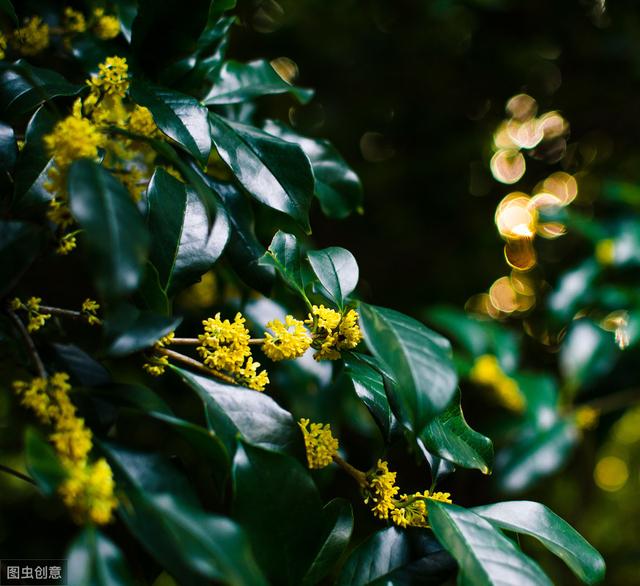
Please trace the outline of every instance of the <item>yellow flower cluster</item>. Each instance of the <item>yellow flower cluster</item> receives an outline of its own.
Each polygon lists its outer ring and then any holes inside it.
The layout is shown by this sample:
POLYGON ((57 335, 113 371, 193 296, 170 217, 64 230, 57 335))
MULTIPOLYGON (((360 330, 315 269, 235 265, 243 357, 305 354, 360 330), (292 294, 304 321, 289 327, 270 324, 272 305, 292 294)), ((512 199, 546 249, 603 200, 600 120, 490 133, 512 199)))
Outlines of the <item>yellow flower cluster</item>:
POLYGON ((249 344, 250 338, 249 332, 245 325, 245 319, 238 311, 232 323, 228 319, 222 320, 219 312, 213 317, 203 321, 204 333, 198 336, 201 345, 197 349, 205 365, 211 369, 225 373, 233 377, 238 383, 258 391, 263 391, 269 380, 267 372, 263 370, 259 372, 260 363, 253 361, 249 344))
POLYGON ((469 374, 469 379, 473 382, 490 387, 494 390, 496 397, 501 404, 506 408, 516 412, 523 412, 526 406, 525 398, 522 394, 516 381, 505 374, 500 365, 496 356, 487 354, 477 358, 469 374))
POLYGON ((95 301, 88 298, 84 300, 81 309, 81 313, 89 325, 99 325, 102 323, 100 318, 97 316, 97 312, 100 308, 100 305, 95 301))
POLYGON ((89 522, 104 524, 110 521, 117 502, 114 496, 114 483, 111 469, 105 459, 89 462, 89 454, 92 448, 92 433, 85 425, 83 419, 77 416, 75 407, 69 397, 68 373, 57 372, 48 379, 34 378, 29 382, 15 381, 12 386, 21 399, 21 404, 33 411, 42 424, 53 425, 53 431, 49 436, 68 475, 58 489, 61 498, 69 509, 74 520, 80 524, 89 522))
POLYGON ((279 320, 273 320, 267 323, 267 328, 273 332, 273 336, 270 332, 265 332, 265 341, 262 346, 263 351, 271 360, 278 361, 286 359, 294 359, 303 355, 311 344, 312 340, 307 329, 302 321, 296 319, 290 315, 286 315, 284 324, 279 320))
POLYGON ((0 31, 0 60, 1 60, 5 59, 7 46, 8 46, 8 41, 6 36, 0 31))
POLYGON ((333 437, 330 426, 330 424, 310 423, 309 419, 301 418, 298 424, 302 431, 305 445, 308 464, 310 469, 320 469, 329 465, 337 453, 339 445, 337 439, 333 437))
POLYGON ((401 527, 427 527, 428 500, 434 500, 442 502, 451 503, 450 494, 441 492, 432 493, 427 490, 410 495, 404 494, 396 498, 399 488, 396 484, 396 472, 389 471, 387 462, 379 459, 375 467, 366 474, 366 485, 363 489, 364 502, 373 504, 372 511, 377 518, 384 519, 391 517, 392 522, 401 527))
POLYGON ((22 54, 28 56, 33 56, 48 48, 50 41, 50 32, 48 24, 43 22, 40 16, 32 16, 26 20, 23 26, 14 30, 11 39, 13 47, 22 54))
POLYGON ((65 31, 71 33, 82 33, 86 31, 87 27, 84 15, 80 12, 70 7, 65 7, 63 15, 63 26, 65 31))
POLYGON ((107 95, 116 95, 124 98, 129 87, 128 65, 126 59, 118 56, 113 56, 106 59, 104 63, 98 65, 99 70, 97 75, 92 76, 88 83, 93 93, 107 95))
POLYGON ((128 123, 128 130, 132 133, 152 138, 159 135, 159 131, 151 113, 149 109, 142 106, 136 105, 131 112, 128 123))
POLYGON ((102 40, 108 40, 116 37, 120 31, 120 23, 117 17, 110 15, 104 15, 104 8, 95 8, 93 14, 95 21, 93 28, 94 33, 102 40))
POLYGON ((40 329, 51 316, 49 313, 41 313, 40 310, 41 298, 31 296, 25 304, 17 297, 12 300, 11 307, 14 311, 22 310, 27 312, 28 320, 27 328, 29 332, 34 332, 40 329))
POLYGON ((312 328, 313 338, 312 347, 317 350, 313 357, 317 360, 329 359, 334 360, 341 358, 341 351, 355 348, 362 339, 362 335, 358 323, 358 316, 355 310, 351 309, 342 314, 323 305, 313 305, 312 310, 305 322, 312 328))
POLYGON ((165 347, 171 343, 175 335, 174 331, 156 341, 151 351, 147 357, 147 361, 143 365, 143 369, 149 374, 153 376, 161 376, 165 371, 167 366, 169 366, 169 360, 167 356, 158 352, 157 350, 165 347))

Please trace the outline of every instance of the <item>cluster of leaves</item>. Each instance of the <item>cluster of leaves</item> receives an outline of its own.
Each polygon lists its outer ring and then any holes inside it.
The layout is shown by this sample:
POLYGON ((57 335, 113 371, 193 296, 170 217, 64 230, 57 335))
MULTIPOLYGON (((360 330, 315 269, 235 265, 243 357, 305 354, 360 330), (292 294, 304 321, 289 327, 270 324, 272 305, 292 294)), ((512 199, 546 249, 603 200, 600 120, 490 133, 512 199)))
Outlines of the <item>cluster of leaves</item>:
MULTIPOLYGON (((108 460, 116 478, 118 523, 136 539, 120 549, 108 529, 83 526, 69 548, 69 584, 152 583, 163 570, 181 584, 315 584, 327 579, 341 585, 441 583, 456 573, 464 584, 550 584, 542 569, 504 534, 503 530, 536 537, 588 584, 603 579, 603 559, 576 531, 541 504, 518 500, 473 508, 434 502, 429 505, 429 529, 374 528, 356 545, 353 509, 364 506, 339 497, 328 502, 304 464, 304 442, 293 415, 348 420, 347 404, 368 408, 379 434, 373 445, 402 446, 434 488, 442 472, 455 465, 490 473, 494 462, 491 441, 468 426, 461 411, 457 372, 448 340, 400 312, 364 303, 355 294, 359 273, 353 254, 340 247, 312 250, 309 214, 316 199, 323 214, 338 219, 362 208, 361 185, 352 170, 328 142, 301 136, 283 123, 259 118, 259 100, 270 94, 288 94, 304 103, 312 94, 283 80, 266 60, 243 63, 226 60, 233 1, 197 0, 186 10, 179 2, 119 1, 112 6, 121 23, 121 36, 105 42, 85 32, 39 56, 38 67, 27 60, 0 63, 0 147, 4 186, 0 230, 0 297, 36 294, 72 307, 77 291, 84 297, 95 292, 104 311, 100 339, 57 323, 30 338, 8 317, 3 319, 3 389, 32 369, 35 356, 43 355, 46 368, 69 370, 74 384, 73 399, 93 433, 97 451, 108 460), (357 305, 364 343, 331 366, 303 359, 273 371, 279 400, 175 366, 165 380, 151 385, 139 366, 141 353, 179 326, 187 330, 198 314, 190 304, 204 274, 214 275, 221 293, 206 309, 242 311, 257 330, 273 317, 321 302, 342 309, 357 305), (70 257, 59 257, 46 211, 51 196, 45 185, 51 160, 42 140, 85 87, 80 83, 108 56, 118 54, 131 64, 130 98, 150 111, 165 140, 147 139, 160 161, 176 166, 185 181, 176 180, 158 166, 137 206, 126 189, 100 161, 78 160, 70 166, 67 188, 71 212, 80 229, 78 250, 70 257), (312 383, 327 397, 316 401, 302 392, 312 383)), ((34 428, 26 429, 24 448, 29 475, 51 502, 65 473, 51 447, 34 428)), ((9 20, 16 14, 7 0, 1 3, 9 20)), ((369 454, 369 467, 381 456, 377 449, 369 454)))

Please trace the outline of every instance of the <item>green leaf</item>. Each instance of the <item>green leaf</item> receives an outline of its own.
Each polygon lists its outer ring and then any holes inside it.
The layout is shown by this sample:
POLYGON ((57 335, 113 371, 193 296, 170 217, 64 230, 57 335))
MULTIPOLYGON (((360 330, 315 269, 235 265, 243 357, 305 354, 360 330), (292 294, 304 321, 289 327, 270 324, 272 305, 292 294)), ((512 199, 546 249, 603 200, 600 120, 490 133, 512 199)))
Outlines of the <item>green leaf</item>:
POLYGON ((426 586, 444 583, 455 571, 456 565, 451 557, 433 537, 423 530, 402 530, 395 527, 390 527, 378 531, 367 538, 352 552, 341 571, 335 586, 406 586, 417 585, 426 586))
POLYGON ((14 174, 14 209, 22 211, 34 208, 44 208, 52 198, 51 193, 43 186, 47 181, 48 174, 52 161, 44 145, 43 137, 52 131, 57 119, 44 106, 37 110, 28 123, 25 134, 25 144, 20 152, 14 174))
MULTIPOLYGON (((158 271, 151 262, 147 262, 145 268, 142 280, 138 289, 135 295, 135 300, 140 307, 162 315, 169 315, 171 312, 171 304, 165 290, 160 282, 158 271)), ((153 242, 152 244, 151 254, 153 254, 153 242)))
POLYGON ((149 207, 148 220, 152 241, 150 259, 158 271, 162 288, 171 296, 199 280, 202 275, 210 269, 223 251, 229 236, 229 222, 226 213, 217 213, 213 227, 209 230, 207 211, 195 191, 170 175, 159 167, 151 179, 148 190, 149 207))
POLYGON ((36 225, 24 222, 14 221, 0 221, 0 255, 3 259, 0 263, 0 296, 4 295, 12 289, 37 256, 42 246, 43 236, 41 229, 36 225))
POLYGON ((101 444, 116 474, 117 485, 125 492, 128 505, 119 508, 120 515, 127 526, 149 553, 181 583, 191 586, 202 584, 204 580, 221 580, 226 584, 237 586, 262 586, 266 584, 252 557, 249 544, 242 530, 233 521, 220 516, 207 513, 202 509, 186 478, 159 455, 128 451, 113 445, 101 444))
POLYGON ((255 234, 255 225, 253 212, 248 198, 234 183, 224 183, 211 180, 208 183, 222 201, 227 211, 231 228, 231 234, 225 252, 238 276, 247 284, 265 294, 269 294, 275 279, 275 271, 273 267, 258 263, 266 250, 255 234))
POLYGON ((54 449, 47 441, 41 433, 34 428, 28 427, 25 433, 25 457, 27 470, 29 474, 36 482, 41 491, 46 495, 50 495, 54 494, 61 482, 66 479, 67 473, 58 458, 54 449))
POLYGON ((0 0, 0 9, 8 15, 16 26, 18 25, 18 19, 14 8, 10 0, 0 0))
POLYGON ((96 288, 106 298, 121 297, 136 290, 141 281, 148 248, 149 235, 143 219, 126 188, 107 171, 91 160, 80 160, 73 163, 69 172, 68 185, 71 211, 84 232, 87 244, 91 269, 93 271, 96 288))
POLYGON ((552 583, 536 563, 525 555, 490 523, 474 513, 459 506, 430 501, 428 505, 430 522, 433 532, 444 547, 457 561, 459 565, 458 585, 463 586, 469 585, 478 586, 496 586, 506 584, 517 584, 521 586, 552 586, 552 583))
POLYGON ((214 113, 210 113, 211 135, 214 143, 221 157, 230 168, 242 186, 256 199, 265 205, 290 216, 300 224, 305 230, 309 231, 309 208, 314 189, 314 179, 309 161, 300 147, 265 133, 256 128, 228 121, 214 113))
POLYGON ((206 105, 213 105, 234 104, 249 101, 261 96, 275 94, 290 93, 302 103, 307 103, 313 96, 313 90, 297 88, 282 79, 267 60, 258 60, 247 63, 240 63, 236 61, 228 61, 223 64, 218 76, 211 90, 203 100, 206 105))
POLYGON ((561 346, 559 358, 559 367, 562 374, 572 388, 577 389, 587 386, 611 371, 615 364, 618 351, 615 343, 613 334, 605 331, 589 319, 583 318, 572 322, 561 346))
POLYGON ((388 439, 391 428, 393 418, 387 397, 382 375, 372 366, 366 362, 368 357, 356 353, 346 354, 342 355, 345 365, 345 372, 352 382, 356 393, 371 413, 381 430, 384 437, 388 439))
POLYGON ((341 535, 331 536, 331 530, 327 531, 326 526, 336 528, 336 513, 332 506, 328 513, 324 511, 317 489, 307 470, 295 458, 242 443, 237 448, 233 468, 234 490, 233 515, 249 534, 257 560, 272 584, 287 584, 298 586, 307 572, 311 571, 310 580, 317 570, 319 577, 328 571, 326 560, 319 560, 323 568, 309 569, 317 559, 327 555, 334 561, 339 554, 346 544, 350 530, 350 523, 340 529, 341 535), (338 543, 328 544, 335 537, 338 543), (325 513, 330 518, 329 524, 324 517, 325 513))
POLYGON ((310 264, 329 298, 342 308, 347 297, 353 292, 357 285, 359 277, 359 270, 356 259, 348 250, 340 247, 331 247, 321 250, 309 251, 307 255, 310 264))
POLYGON ((589 300, 593 293, 593 284, 600 271, 598 263, 592 258, 588 258, 577 266, 564 273, 558 280, 554 289, 548 297, 547 302, 549 308, 552 313, 563 320, 568 320, 576 311, 578 307, 585 305, 585 301, 589 300))
POLYGON ((134 101, 150 110, 157 125, 160 130, 180 145, 189 153, 202 163, 206 163, 211 149, 211 139, 207 114, 207 109, 193 97, 171 90, 149 85, 135 78, 131 84, 130 92, 134 101))
POLYGON ((127 303, 122 303, 109 310, 105 320, 105 331, 109 344, 108 353, 113 356, 124 356, 152 346, 157 340, 175 330, 183 318, 162 315, 149 311, 142 311, 127 303))
POLYGON ((193 374, 177 367, 172 367, 182 380, 196 392, 204 404, 208 427, 218 435, 232 455, 235 450, 236 442, 238 435, 251 444, 278 451, 299 454, 302 446, 302 435, 291 414, 283 409, 270 397, 260 392, 221 383, 216 380, 193 374))
POLYGON ((525 490, 556 470, 566 461, 578 439, 575 425, 569 419, 558 419, 550 424, 543 430, 526 434, 516 443, 502 450, 496 460, 496 469, 499 487, 505 492, 517 492, 525 490))
POLYGON ((471 510, 500 528, 535 537, 548 549, 563 560, 582 581, 588 584, 594 584, 604 579, 605 571, 605 562, 599 552, 594 548, 572 527, 565 521, 545 506, 539 503, 528 501, 512 501, 477 507, 471 510))
MULTIPOLYGON (((367 345, 374 355, 391 373, 394 379, 393 399, 397 404, 396 416, 418 436, 429 422, 446 409, 453 398, 457 387, 457 376, 452 362, 449 342, 419 322, 396 311, 361 303, 360 310, 360 325, 367 345)), ((395 412, 396 406, 392 403, 395 412)))
POLYGON ((67 82, 64 77, 54 71, 34 67, 24 60, 20 59, 5 69, 0 74, 0 111, 4 117, 9 119, 16 118, 33 110, 44 102, 60 96, 72 96, 78 94, 85 86, 67 82))
POLYGON ((281 231, 278 231, 274 236, 264 256, 258 260, 260 265, 274 267, 279 273, 286 283, 300 294, 304 298, 306 298, 305 289, 306 283, 310 280, 308 268, 303 260, 302 251, 295 236, 281 231))
POLYGON ((0 171, 7 172, 14 168, 17 158, 18 150, 15 135, 12 127, 4 122, 0 121, 0 171))
POLYGON ((458 465, 468 468, 478 469, 484 474, 489 474, 493 463, 493 448, 491 440, 485 436, 475 431, 467 424, 461 408, 459 391, 455 398, 446 410, 429 423, 420 436, 429 451, 458 465))
POLYGON ((310 160, 315 180, 315 195, 318 199, 323 213, 332 218, 343 219, 355 211, 361 212, 363 204, 363 192, 362 185, 358 177, 331 143, 325 140, 308 138, 297 134, 283 123, 273 120, 267 120, 263 125, 263 130, 268 133, 300 146, 310 160))
POLYGON ((56 355, 64 364, 65 368, 78 383, 83 386, 97 386, 109 384, 111 381, 111 377, 107 369, 76 345, 55 343, 53 345, 56 355))
POLYGON ((76 586, 115 586, 136 584, 128 569, 125 559, 122 553, 114 543, 95 527, 89 525, 80 531, 69 547, 66 554, 67 564, 67 582, 76 586))
POLYGON ((323 509, 326 531, 320 548, 305 575, 303 581, 303 585, 311 585, 319 583, 331 570, 338 562, 345 550, 350 540, 353 529, 353 511, 350 503, 344 499, 333 499, 323 509))

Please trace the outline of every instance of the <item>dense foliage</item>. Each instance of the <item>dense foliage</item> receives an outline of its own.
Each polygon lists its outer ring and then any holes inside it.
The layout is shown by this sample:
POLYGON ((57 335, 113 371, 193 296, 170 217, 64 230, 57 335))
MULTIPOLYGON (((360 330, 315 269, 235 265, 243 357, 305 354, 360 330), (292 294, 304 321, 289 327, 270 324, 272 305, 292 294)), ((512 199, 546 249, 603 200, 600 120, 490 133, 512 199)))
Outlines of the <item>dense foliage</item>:
MULTIPOLYGON (((71 584, 169 583, 280 584, 430 584, 457 579, 460 584, 551 583, 542 569, 508 534, 534 536, 587 584, 604 578, 604 559, 569 525, 539 502, 511 500, 471 507, 443 489, 458 468, 495 476, 505 492, 519 492, 556 470, 608 403, 580 396, 615 368, 621 350, 636 343, 635 295, 624 279, 637 260, 635 225, 618 219, 637 192, 620 183, 608 186, 613 217, 597 222, 572 209, 576 178, 565 171, 537 177, 529 193, 505 196, 495 215, 511 273, 468 304, 469 312, 435 307, 425 317, 455 342, 455 353, 446 339, 407 314, 368 303, 358 294, 359 266, 351 251, 334 246, 317 250, 311 238, 310 210, 335 220, 363 211, 362 189, 357 176, 329 142, 300 135, 289 123, 261 117, 260 101, 270 95, 307 104, 314 92, 293 85, 287 61, 232 61, 225 57, 235 20, 232 1, 161 2, 120 0, 111 6, 45 7, 29 13, 5 0, 0 89, 3 180, 0 286, 2 298, 2 387, 11 431, 6 436, 2 469, 24 487, 15 491, 40 537, 33 544, 7 544, 8 557, 68 557, 71 584), (585 259, 559 279, 552 294, 538 271, 534 236, 557 238, 567 229, 581 232, 591 244, 585 259), (527 318, 534 305, 549 315, 547 328, 534 336, 557 351, 560 379, 522 366, 519 338, 502 325, 506 317, 527 318), (492 440, 468 426, 461 409, 460 379, 486 389, 504 408, 486 432, 500 447, 494 467, 492 440), (63 534, 67 544, 44 538, 63 534)), ((528 156, 551 167, 564 157, 568 124, 559 114, 538 114, 534 100, 522 94, 508 104, 508 120, 495 132, 491 169, 496 180, 513 185, 523 178, 528 156)))

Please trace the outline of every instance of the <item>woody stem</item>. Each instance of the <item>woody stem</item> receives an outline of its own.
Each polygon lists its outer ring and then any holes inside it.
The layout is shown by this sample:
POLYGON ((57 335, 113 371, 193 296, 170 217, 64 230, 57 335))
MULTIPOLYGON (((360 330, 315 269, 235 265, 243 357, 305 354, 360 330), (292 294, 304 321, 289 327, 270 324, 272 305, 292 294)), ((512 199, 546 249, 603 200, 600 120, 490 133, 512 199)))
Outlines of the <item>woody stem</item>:
MULTIPOLYGON (((169 343, 172 345, 199 345, 203 342, 197 338, 173 338, 169 343)), ((264 343, 266 339, 264 338, 252 338, 248 341, 249 345, 259 345, 264 343)))
POLYGON ((237 384, 236 382, 232 377, 220 372, 209 368, 200 362, 192 358, 166 348, 154 348, 154 352, 160 353, 177 362, 179 362, 207 375, 214 376, 230 384, 237 384))
POLYGON ((23 339, 40 378, 47 378, 47 373, 43 363, 38 353, 35 345, 27 329, 17 315, 11 309, 7 309, 7 314, 14 324, 23 339))
POLYGON ((85 316, 80 312, 61 308, 46 306, 41 305, 39 308, 40 312, 49 313, 52 315, 63 317, 67 317, 73 319, 84 320, 85 316))
POLYGON ((332 457, 334 462, 344 470, 348 474, 357 481, 361 487, 365 487, 367 485, 366 474, 363 472, 357 469, 341 458, 337 454, 332 457))

